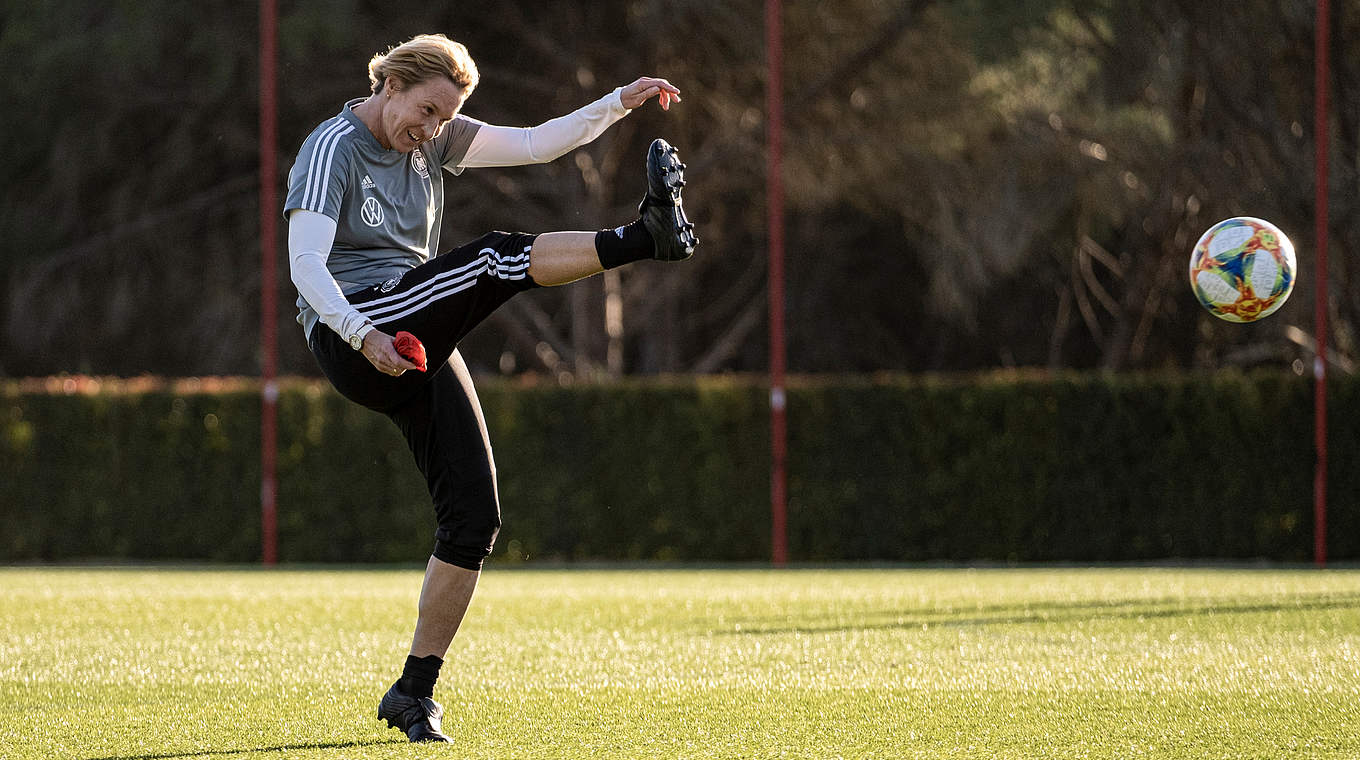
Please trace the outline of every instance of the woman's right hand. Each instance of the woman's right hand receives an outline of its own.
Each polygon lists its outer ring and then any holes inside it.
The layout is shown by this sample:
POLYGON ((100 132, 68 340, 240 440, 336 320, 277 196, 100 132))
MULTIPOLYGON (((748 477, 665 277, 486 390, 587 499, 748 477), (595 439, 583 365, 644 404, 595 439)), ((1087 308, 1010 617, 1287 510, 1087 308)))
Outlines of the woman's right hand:
POLYGON ((374 328, 365 335, 361 352, 379 372, 395 377, 399 376, 406 371, 412 369, 419 369, 416 365, 401 356, 397 351, 394 344, 394 337, 374 328))

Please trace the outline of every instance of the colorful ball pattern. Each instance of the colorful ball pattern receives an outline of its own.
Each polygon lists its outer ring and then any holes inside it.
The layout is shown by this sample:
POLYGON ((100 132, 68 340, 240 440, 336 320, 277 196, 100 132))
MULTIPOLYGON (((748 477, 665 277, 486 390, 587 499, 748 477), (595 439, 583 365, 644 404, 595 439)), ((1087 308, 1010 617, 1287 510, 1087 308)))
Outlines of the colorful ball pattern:
POLYGON ((1194 247, 1189 263, 1189 279, 1197 299, 1214 316, 1227 321, 1241 323, 1256 321, 1273 313, 1285 303, 1294 287, 1296 266, 1295 250, 1288 237, 1270 222, 1251 217, 1235 217, 1217 223, 1204 233, 1194 247))

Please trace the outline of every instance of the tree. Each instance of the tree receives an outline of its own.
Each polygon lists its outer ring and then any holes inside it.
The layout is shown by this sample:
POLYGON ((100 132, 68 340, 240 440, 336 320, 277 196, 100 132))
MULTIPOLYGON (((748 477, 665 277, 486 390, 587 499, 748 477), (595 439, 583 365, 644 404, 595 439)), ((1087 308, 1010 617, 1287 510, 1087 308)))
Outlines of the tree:
MULTIPOLYGON (((1011 365, 1122 369, 1307 362, 1312 300, 1312 1, 1246 0, 1229 14, 1190 0, 1020 0, 850 0, 834 3, 785 3, 789 360, 792 371, 968 370, 1011 365), (1183 276, 1191 244, 1214 221, 1240 213, 1271 218, 1295 239, 1304 271, 1292 301, 1277 315, 1252 327, 1219 324, 1195 306, 1183 276)), ((464 354, 480 372, 541 372, 565 379, 652 372, 763 371, 765 364, 764 58, 761 3, 609 0, 551 6, 513 0, 470 11, 464 4, 432 2, 398 13, 368 0, 286 3, 280 29, 282 174, 308 130, 368 88, 364 64, 373 53, 422 31, 444 31, 468 45, 484 75, 465 111, 491 122, 526 125, 566 112, 645 72, 669 77, 685 90, 685 101, 667 114, 644 108, 589 145, 549 165, 467 172, 447 183, 446 243, 509 226, 531 231, 612 226, 630 217, 642 189, 641 156, 655 135, 677 144, 690 167, 687 203, 704 239, 698 257, 682 266, 640 264, 572 286, 519 296, 464 342, 464 354)), ((13 178, 0 193, 0 374, 25 375, 55 372, 200 374, 256 372, 258 293, 255 8, 252 4, 10 0, 0 28, 0 55, 25 65, 3 85, 12 108, 0 114, 13 178)), ((1360 30, 1360 4, 1335 3, 1332 148, 1332 343, 1344 367, 1355 350, 1360 283, 1347 252, 1360 244, 1356 186, 1360 50, 1339 44, 1360 30)), ((282 372, 316 370, 287 309, 279 316, 282 372)))

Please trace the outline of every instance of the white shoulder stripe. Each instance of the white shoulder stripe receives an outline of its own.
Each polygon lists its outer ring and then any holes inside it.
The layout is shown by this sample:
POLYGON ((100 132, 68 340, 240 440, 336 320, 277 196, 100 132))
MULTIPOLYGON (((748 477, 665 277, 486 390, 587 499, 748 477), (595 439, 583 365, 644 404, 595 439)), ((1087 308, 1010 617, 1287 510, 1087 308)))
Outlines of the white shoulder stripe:
POLYGON ((339 138, 353 131, 353 126, 341 117, 334 117, 334 123, 327 127, 317 141, 309 159, 307 184, 301 207, 307 210, 323 213, 333 157, 339 138))
POLYGON ((307 178, 301 206, 304 210, 315 211, 314 202, 316 190, 316 182, 319 166, 324 163, 324 159, 320 158, 329 140, 337 131, 343 127, 343 120, 333 119, 328 123, 323 124, 323 128, 312 148, 311 154, 308 158, 307 178))
POLYGON ((319 197, 316 204, 318 211, 324 211, 326 192, 330 177, 330 171, 336 145, 340 138, 354 131, 354 126, 347 123, 343 129, 339 131, 333 140, 330 147, 327 152, 326 163, 321 176, 322 180, 320 184, 319 193, 319 197))
POLYGON ((312 205, 312 201, 314 193, 314 177, 316 173, 318 164, 318 157, 330 135, 340 128, 340 120, 333 118, 319 127, 320 133, 317 139, 313 144, 311 152, 308 157, 307 172, 304 188, 304 194, 301 200, 301 208, 310 211, 315 210, 312 205))

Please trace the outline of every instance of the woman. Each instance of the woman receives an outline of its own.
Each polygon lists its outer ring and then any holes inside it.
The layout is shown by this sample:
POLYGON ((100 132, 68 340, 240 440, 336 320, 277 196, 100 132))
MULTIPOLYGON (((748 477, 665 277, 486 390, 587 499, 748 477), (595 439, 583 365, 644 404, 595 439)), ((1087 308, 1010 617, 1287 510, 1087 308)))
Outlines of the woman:
POLYGON ((461 622, 500 526, 493 458, 482 413, 457 343, 478 323, 516 293, 533 287, 564 284, 639 259, 688 259, 698 242, 680 204, 684 165, 665 141, 654 141, 646 159, 648 187, 636 220, 612 230, 534 234, 494 232, 435 256, 445 206, 441 168, 456 175, 466 168, 544 163, 596 138, 610 125, 655 96, 663 109, 680 100, 680 91, 664 79, 643 77, 572 113, 527 129, 494 126, 460 115, 461 106, 477 85, 479 73, 464 47, 441 35, 421 35, 372 58, 368 66, 372 94, 349 102, 308 136, 290 173, 286 208, 291 274, 299 293, 299 317, 310 347, 328 380, 347 398, 389 416, 401 429, 430 488, 438 523, 434 550, 426 569, 411 650, 400 678, 380 701, 379 718, 406 732, 411 741, 451 741, 440 729, 441 708, 431 697, 443 658, 461 622), (397 352, 394 334, 408 330, 423 343, 432 361, 427 374, 397 352))

